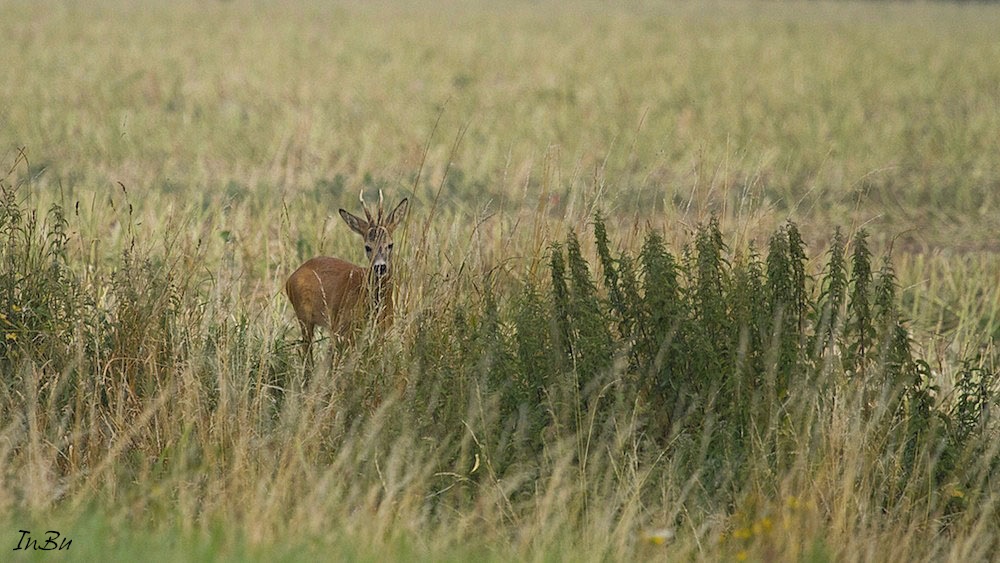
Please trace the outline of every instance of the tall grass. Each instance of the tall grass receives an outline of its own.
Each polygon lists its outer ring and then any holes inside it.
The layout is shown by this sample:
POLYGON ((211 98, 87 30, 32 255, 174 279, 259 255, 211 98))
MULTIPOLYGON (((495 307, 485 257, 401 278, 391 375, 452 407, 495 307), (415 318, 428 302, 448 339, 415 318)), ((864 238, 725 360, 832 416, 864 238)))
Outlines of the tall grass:
POLYGON ((549 271, 490 281, 479 292, 453 291, 469 279, 448 279, 450 298, 414 308, 397 330, 330 353, 315 369, 301 362, 277 306, 253 319, 230 293, 190 282, 198 263, 162 250, 143 260, 126 248, 109 274, 82 282, 65 263, 65 220, 59 207, 41 224, 19 202, 20 187, 4 182, 4 310, 25 314, 5 317, 3 413, 6 474, 1 497, 18 522, 57 517, 87 542, 106 542, 83 521, 134 526, 210 547, 211 555, 237 557, 295 546, 369 558, 387 548, 400 557, 476 556, 626 558, 668 549, 672 555, 857 558, 892 545, 904 559, 986 557, 996 549, 997 425, 990 413, 997 391, 996 372, 972 357, 956 372, 954 395, 939 396, 930 367, 913 348, 897 307, 895 277, 888 256, 876 276, 863 231, 852 239, 850 265, 844 261, 847 244, 834 243, 823 271, 808 275, 806 250, 794 223, 771 236, 766 256, 728 247, 717 220, 698 226, 691 242, 671 253, 656 230, 648 232, 638 254, 613 253, 606 223, 596 216, 593 232, 602 275, 595 275, 576 232, 548 250, 549 271), (20 264, 46 265, 27 276, 20 264))
POLYGON ((218 4, 36 6, 2 2, 9 80, 0 83, 5 168, 0 190, 0 516, 12 550, 20 530, 60 530, 78 558, 381 559, 803 559, 990 560, 998 557, 996 304, 995 216, 997 96, 996 9, 990 6, 811 4, 517 5, 502 13, 487 5, 431 7, 299 4, 277 7, 218 4), (348 347, 319 342, 313 368, 299 357, 293 318, 279 288, 300 261, 321 253, 356 259, 361 251, 331 210, 350 206, 358 189, 408 193, 415 205, 401 232, 397 321, 388 333, 371 332, 348 347))

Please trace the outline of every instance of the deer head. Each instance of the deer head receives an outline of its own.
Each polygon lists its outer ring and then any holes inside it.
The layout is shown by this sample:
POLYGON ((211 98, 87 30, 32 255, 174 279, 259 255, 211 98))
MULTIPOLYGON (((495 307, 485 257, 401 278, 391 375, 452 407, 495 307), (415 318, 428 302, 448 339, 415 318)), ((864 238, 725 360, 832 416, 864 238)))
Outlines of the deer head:
POLYGON ((370 265, 370 278, 377 282, 388 279, 391 274, 391 263, 393 244, 392 236, 395 229, 402 221, 408 209, 408 199, 404 198, 387 216, 384 212, 382 194, 380 189, 378 206, 374 214, 370 211, 363 198, 363 190, 359 196, 366 219, 355 216, 343 209, 339 210, 340 215, 352 230, 363 237, 366 255, 370 265))

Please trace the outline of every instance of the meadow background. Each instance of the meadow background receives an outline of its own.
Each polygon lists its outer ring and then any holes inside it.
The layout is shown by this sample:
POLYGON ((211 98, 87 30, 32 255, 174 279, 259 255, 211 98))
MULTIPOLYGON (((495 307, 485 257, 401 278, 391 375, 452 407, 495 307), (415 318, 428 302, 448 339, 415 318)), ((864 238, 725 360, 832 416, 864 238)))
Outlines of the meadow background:
POLYGON ((73 541, 68 556, 81 559, 509 559, 993 560, 999 555, 997 353, 1000 247, 1000 7, 986 4, 805 2, 378 2, 0 2, 4 81, 0 81, 0 369, 0 550, 16 548, 21 530, 58 530, 73 541), (397 319, 391 331, 333 351, 324 339, 317 368, 302 366, 292 312, 281 292, 286 275, 316 253, 362 260, 361 245, 336 215, 340 206, 356 213, 361 190, 413 201, 398 245, 397 319))

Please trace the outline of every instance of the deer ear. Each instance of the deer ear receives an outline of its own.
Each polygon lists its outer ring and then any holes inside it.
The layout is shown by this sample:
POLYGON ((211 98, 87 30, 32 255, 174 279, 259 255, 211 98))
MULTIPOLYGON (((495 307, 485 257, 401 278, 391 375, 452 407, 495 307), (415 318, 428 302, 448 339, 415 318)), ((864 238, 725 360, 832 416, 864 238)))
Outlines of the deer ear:
POLYGON ((409 207, 408 198, 404 198, 389 215, 386 221, 386 226, 391 229, 396 227, 405 217, 409 207))
POLYGON ((363 236, 367 233, 369 227, 368 222, 350 213, 343 209, 338 209, 341 216, 350 228, 357 233, 363 236))

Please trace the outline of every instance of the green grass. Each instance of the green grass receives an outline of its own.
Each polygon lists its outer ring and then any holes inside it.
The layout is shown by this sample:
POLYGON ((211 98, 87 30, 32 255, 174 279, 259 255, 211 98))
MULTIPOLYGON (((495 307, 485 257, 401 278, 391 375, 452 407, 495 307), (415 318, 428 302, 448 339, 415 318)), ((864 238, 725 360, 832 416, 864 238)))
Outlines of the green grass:
POLYGON ((621 8, 594 2, 337 4, 80 2, 46 5, 0 0, 5 79, 0 82, 0 238, 0 549, 13 549, 21 530, 57 530, 74 541, 69 556, 80 559, 498 559, 800 559, 991 560, 999 548, 996 401, 1000 163, 1000 8, 990 5, 833 3, 634 3, 621 8), (298 331, 280 288, 300 262, 319 253, 361 260, 361 246, 335 214, 339 206, 355 212, 360 189, 413 199, 408 224, 401 228, 397 318, 392 331, 332 352, 322 340, 317 370, 304 369, 296 350, 298 331), (672 537, 661 544, 648 538, 662 529, 672 537))
POLYGON ((894 235, 920 225, 920 239, 936 246, 960 233, 965 248, 993 247, 975 225, 991 224, 997 171, 999 74, 993 24, 1000 15, 993 6, 798 4, 641 5, 607 12, 598 5, 522 5, 502 10, 485 7, 325 7, 308 2, 283 7, 186 4, 150 7, 124 2, 108 6, 70 5, 43 10, 18 2, 6 9, 7 71, 18 78, 2 86, 7 147, 26 146, 39 186, 61 185, 67 201, 91 205, 94 191, 105 193, 118 182, 142 193, 151 210, 219 207, 234 199, 264 215, 278 194, 295 204, 295 223, 313 225, 324 218, 303 216, 305 200, 332 208, 367 177, 401 188, 410 186, 427 147, 425 178, 435 188, 450 165, 451 182, 445 184, 448 201, 472 214, 489 200, 509 211, 533 204, 540 188, 550 185, 561 206, 584 206, 599 193, 625 217, 653 206, 672 216, 710 208, 750 206, 796 217, 845 223, 878 220, 894 235))

